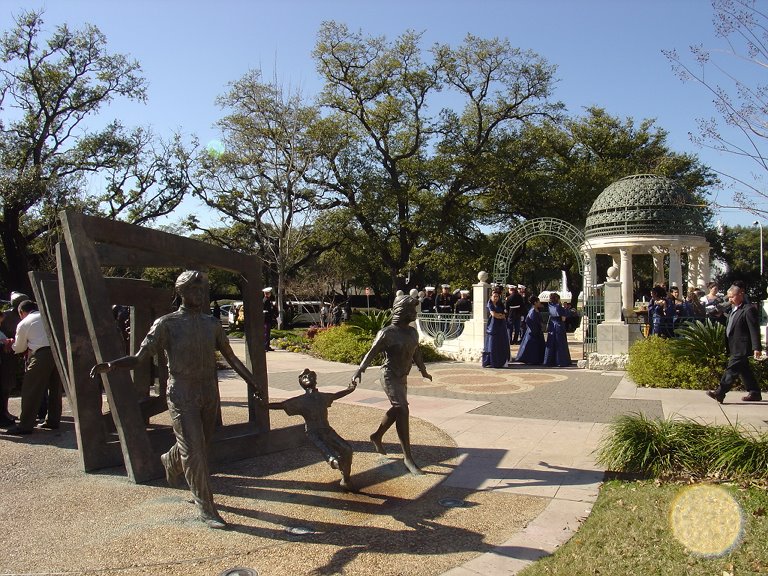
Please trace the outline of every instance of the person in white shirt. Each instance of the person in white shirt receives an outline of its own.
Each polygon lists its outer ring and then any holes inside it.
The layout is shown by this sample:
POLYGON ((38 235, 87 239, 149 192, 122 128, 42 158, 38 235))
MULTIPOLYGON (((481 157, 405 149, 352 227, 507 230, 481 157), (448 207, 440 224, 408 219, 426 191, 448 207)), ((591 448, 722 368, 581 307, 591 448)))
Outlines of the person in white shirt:
POLYGON ((40 312, 32 301, 27 300, 19 304, 18 311, 21 320, 16 329, 13 350, 16 354, 28 353, 28 360, 22 386, 22 405, 18 424, 5 432, 9 435, 25 435, 33 432, 36 419, 43 397, 47 392, 49 403, 47 420, 39 426, 53 430, 59 428, 62 409, 62 386, 40 312))

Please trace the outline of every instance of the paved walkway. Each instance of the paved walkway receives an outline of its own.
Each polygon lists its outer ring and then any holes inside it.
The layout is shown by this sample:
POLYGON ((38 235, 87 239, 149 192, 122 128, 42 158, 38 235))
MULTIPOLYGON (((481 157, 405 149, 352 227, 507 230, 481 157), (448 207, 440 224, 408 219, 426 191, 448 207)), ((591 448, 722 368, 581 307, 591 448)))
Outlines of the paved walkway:
MULTIPOLYGON (((514 574, 567 541, 589 514, 604 474, 594 461, 594 451, 608 423, 619 414, 642 413, 650 417, 667 417, 676 415, 710 423, 736 422, 761 429, 768 427, 768 403, 742 404, 738 391, 730 394, 722 407, 700 391, 639 389, 621 372, 600 373, 576 368, 547 369, 516 365, 498 371, 458 362, 428 364, 433 382, 423 381, 418 374, 408 379, 411 414, 439 427, 455 439, 462 461, 445 482, 450 486, 474 490, 490 490, 549 498, 550 502, 541 515, 501 546, 445 573, 451 576, 476 576, 480 574, 514 574)), ((267 354, 270 398, 282 398, 298 392, 297 376, 305 367, 317 371, 320 388, 346 386, 356 368, 350 365, 323 361, 301 354, 277 351, 267 354)), ((378 367, 368 369, 359 388, 341 402, 385 409, 390 405, 377 383, 378 367)), ((222 396, 234 396, 243 392, 244 384, 234 379, 222 383, 222 396)), ((242 343, 233 342, 236 353, 242 353, 242 343)))

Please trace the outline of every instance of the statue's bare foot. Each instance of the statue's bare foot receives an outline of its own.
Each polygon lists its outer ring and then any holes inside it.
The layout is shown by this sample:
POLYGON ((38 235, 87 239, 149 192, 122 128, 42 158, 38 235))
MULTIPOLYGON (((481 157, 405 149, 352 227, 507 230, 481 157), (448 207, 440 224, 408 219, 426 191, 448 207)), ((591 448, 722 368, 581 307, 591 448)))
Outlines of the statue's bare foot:
POLYGON ((373 444, 377 453, 384 455, 388 455, 382 444, 382 438, 374 433, 370 437, 370 439, 373 444))
POLYGON ((404 463, 412 475, 424 475, 424 472, 417 466, 413 460, 408 459, 404 459, 404 463))

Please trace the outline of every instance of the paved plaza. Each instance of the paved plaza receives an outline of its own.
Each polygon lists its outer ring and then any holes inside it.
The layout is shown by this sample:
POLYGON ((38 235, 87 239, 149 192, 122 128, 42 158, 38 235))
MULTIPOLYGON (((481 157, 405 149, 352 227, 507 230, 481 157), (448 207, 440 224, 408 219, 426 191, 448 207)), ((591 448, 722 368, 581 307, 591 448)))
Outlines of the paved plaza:
MULTIPOLYGON (((638 389, 620 372, 599 373, 576 368, 548 369, 517 365, 497 370, 456 362, 429 363, 432 383, 417 375, 408 378, 414 455, 428 474, 416 478, 405 473, 394 429, 383 437, 391 457, 376 455, 367 439, 389 404, 377 381, 378 367, 369 368, 357 390, 330 408, 331 423, 355 448, 352 478, 361 493, 348 495, 338 490, 338 476, 310 446, 232 463, 214 473, 215 498, 232 529, 223 532, 209 530, 196 520, 188 491, 170 489, 161 481, 143 485, 131 484, 119 468, 86 475, 80 470, 70 412, 59 431, 38 431, 29 438, 0 438, 0 519, 7 528, 0 574, 220 574, 233 567, 247 567, 259 574, 446 574, 456 576, 513 574, 568 541, 591 511, 604 473, 594 462, 594 451, 607 425, 617 414, 640 413, 653 417, 677 415, 711 423, 737 422, 764 429, 768 424, 768 403, 743 404, 734 392, 721 407, 699 391, 638 389)), ((316 371, 322 392, 346 387, 356 367, 283 351, 267 353, 270 395, 272 401, 300 394, 296 378, 305 367, 316 371)), ((245 418, 245 384, 229 371, 220 372, 224 423, 245 418)), ((272 427, 299 425, 302 420, 273 412, 272 427)), ((244 353, 243 341, 232 341, 236 354, 244 353)))

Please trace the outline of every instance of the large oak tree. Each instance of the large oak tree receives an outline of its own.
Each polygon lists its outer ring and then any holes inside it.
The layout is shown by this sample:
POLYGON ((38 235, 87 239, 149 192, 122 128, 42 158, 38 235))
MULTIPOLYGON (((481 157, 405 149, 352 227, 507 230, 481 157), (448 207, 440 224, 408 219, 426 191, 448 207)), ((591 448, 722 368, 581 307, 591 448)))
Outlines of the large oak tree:
POLYGON ((327 110, 323 155, 326 171, 324 179, 315 181, 335 193, 356 220, 370 248, 387 270, 394 290, 407 288, 407 277, 414 283, 423 283, 422 270, 440 248, 442 239, 448 234, 471 244, 480 233, 475 220, 478 199, 487 189, 486 169, 498 160, 498 141, 513 129, 536 118, 557 115, 562 105, 550 101, 555 69, 535 53, 515 49, 506 40, 478 38, 469 34, 459 47, 437 44, 425 51, 420 45, 422 35, 409 31, 390 42, 381 37, 367 37, 339 23, 329 22, 322 24, 314 52, 318 70, 325 83, 320 102, 327 110), (440 108, 429 108, 442 102, 451 104, 440 108))
POLYGON ((138 63, 124 55, 108 53, 105 36, 94 26, 87 25, 79 31, 62 24, 46 35, 41 12, 28 11, 18 16, 12 29, 4 33, 0 41, 0 216, 0 243, 4 257, 0 261, 0 280, 6 289, 29 289, 28 269, 48 267, 57 228, 56 213, 68 207, 144 223, 173 210, 184 195, 184 155, 178 141, 161 142, 145 129, 128 130, 116 121, 99 130, 89 129, 88 122, 116 97, 144 101, 146 86, 138 63), (103 193, 88 194, 86 177, 103 182, 103 193))

